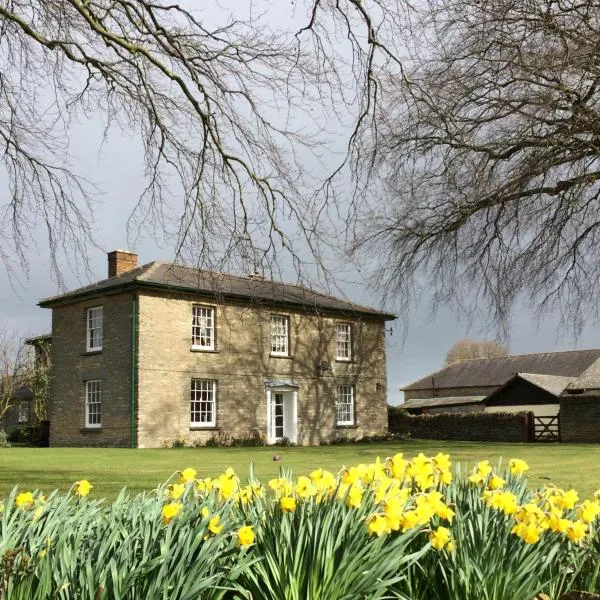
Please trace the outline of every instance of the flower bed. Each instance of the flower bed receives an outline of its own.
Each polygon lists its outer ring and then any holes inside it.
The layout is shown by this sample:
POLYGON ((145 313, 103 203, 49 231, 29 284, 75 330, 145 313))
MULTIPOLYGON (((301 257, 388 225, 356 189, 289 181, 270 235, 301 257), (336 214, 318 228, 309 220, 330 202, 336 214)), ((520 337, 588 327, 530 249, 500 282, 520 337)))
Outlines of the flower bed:
POLYGON ((295 479, 287 472, 263 485, 251 475, 244 484, 230 468, 217 479, 199 479, 195 470, 187 467, 153 492, 129 497, 124 489, 112 505, 93 499, 92 485, 84 479, 75 483, 68 495, 15 490, 0 506, 0 599, 84 598, 175 599, 251 598, 255 600, 340 600, 381 598, 467 600, 531 600, 542 593, 553 600, 572 590, 599 591, 600 539, 596 525, 600 509, 600 494, 581 500, 574 490, 562 490, 550 485, 539 491, 528 490, 524 475, 528 465, 514 458, 505 469, 495 469, 485 460, 468 471, 452 468, 448 455, 418 456, 410 460, 399 454, 384 461, 344 468, 336 475, 321 469, 295 479))

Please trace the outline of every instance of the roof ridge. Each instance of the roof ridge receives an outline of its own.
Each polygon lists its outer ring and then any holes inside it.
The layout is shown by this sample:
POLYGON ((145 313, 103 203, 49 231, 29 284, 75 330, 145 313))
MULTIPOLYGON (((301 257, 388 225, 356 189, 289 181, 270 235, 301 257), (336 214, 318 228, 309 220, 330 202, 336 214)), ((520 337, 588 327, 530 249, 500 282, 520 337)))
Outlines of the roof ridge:
POLYGON ((547 354, 561 354, 577 352, 583 352, 596 351, 600 352, 600 348, 587 348, 583 349, 577 349, 553 351, 524 353, 518 354, 509 354, 501 356, 487 357, 466 358, 446 366, 441 369, 452 366, 459 363, 468 362, 487 360, 505 359, 514 357, 533 356, 537 356, 547 354))
MULTIPOLYGON (((330 299, 335 300, 340 300, 338 296, 322 292, 311 287, 307 287, 303 285, 270 279, 263 279, 253 280, 246 276, 239 275, 197 267, 180 263, 175 263, 159 260, 153 262, 155 263, 167 266, 176 266, 178 267, 210 274, 221 275, 226 277, 230 277, 249 282, 253 282, 272 283, 278 285, 288 286, 330 299)), ((373 307, 356 303, 345 298, 342 300, 355 307, 374 311, 373 307)))

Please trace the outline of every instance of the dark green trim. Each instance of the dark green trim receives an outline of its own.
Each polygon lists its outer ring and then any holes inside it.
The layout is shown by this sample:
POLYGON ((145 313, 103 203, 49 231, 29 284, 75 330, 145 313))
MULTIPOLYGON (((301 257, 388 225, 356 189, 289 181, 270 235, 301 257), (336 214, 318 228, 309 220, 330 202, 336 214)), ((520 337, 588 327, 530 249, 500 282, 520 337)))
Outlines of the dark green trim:
POLYGON ((137 448, 137 408, 136 404, 137 376, 137 296, 134 294, 132 298, 131 313, 131 366, 130 409, 130 448, 137 448))

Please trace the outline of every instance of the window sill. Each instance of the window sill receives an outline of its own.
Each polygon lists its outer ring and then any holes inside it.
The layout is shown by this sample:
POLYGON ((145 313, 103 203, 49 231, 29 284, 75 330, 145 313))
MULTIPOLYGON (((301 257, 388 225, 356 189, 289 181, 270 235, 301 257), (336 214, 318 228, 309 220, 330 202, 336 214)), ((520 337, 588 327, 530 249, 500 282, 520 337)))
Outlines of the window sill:
POLYGON ((82 428, 80 429, 80 433, 86 434, 89 433, 101 433, 102 431, 102 427, 94 428, 88 427, 90 428, 82 428))
POLYGON ((271 358, 291 359, 295 358, 294 357, 293 355, 285 354, 287 355, 281 354, 276 354, 270 353, 269 356, 271 358))
POLYGON ((221 427, 213 426, 190 426, 188 431, 219 431, 221 427))
POLYGON ((354 364, 356 361, 353 359, 349 359, 337 358, 336 357, 335 362, 338 363, 345 364, 343 363, 350 364, 354 364))
POLYGON ((81 353, 81 356, 95 355, 102 354, 102 349, 97 349, 99 350, 87 350, 81 353))
POLYGON ((355 424, 336 424, 336 428, 339 429, 356 429, 359 427, 355 424))
POLYGON ((218 353, 218 350, 214 349, 205 348, 199 347, 193 347, 193 346, 190 348, 190 352, 205 353, 218 353))

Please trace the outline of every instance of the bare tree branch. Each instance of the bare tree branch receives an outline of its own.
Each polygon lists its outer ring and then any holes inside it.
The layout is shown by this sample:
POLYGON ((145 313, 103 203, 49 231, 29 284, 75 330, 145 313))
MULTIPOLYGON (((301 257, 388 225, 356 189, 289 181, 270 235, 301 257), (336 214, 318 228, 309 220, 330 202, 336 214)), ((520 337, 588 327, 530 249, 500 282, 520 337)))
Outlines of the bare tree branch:
POLYGON ((540 311, 560 309, 564 323, 578 333, 589 318, 599 318, 597 296, 600 291, 600 264, 596 258, 600 234, 600 4, 587 0, 446 0, 429 2, 420 14, 421 22, 412 30, 418 50, 405 65, 404 77, 393 77, 385 87, 390 96, 380 115, 379 136, 364 149, 361 177, 379 177, 387 192, 382 202, 379 188, 362 207, 361 226, 354 239, 354 250, 371 252, 379 261, 380 288, 406 305, 418 289, 431 291, 434 302, 474 303, 506 332, 513 304, 520 297, 540 311))
POLYGON ((321 259, 318 217, 339 200, 330 194, 310 194, 316 181, 303 167, 308 157, 319 162, 331 127, 340 122, 348 129, 346 149, 339 163, 344 166, 366 129, 373 130, 373 116, 379 101, 380 79, 389 64, 399 65, 395 46, 400 16, 406 5, 403 1, 307 0, 297 10, 303 22, 294 29, 272 27, 265 15, 225 16, 218 25, 208 25, 217 17, 178 5, 146 0, 0 0, 0 161, 8 176, 10 196, 0 202, 0 258, 8 269, 26 266, 36 227, 45 225, 56 273, 60 273, 57 256, 65 245, 70 256, 84 256, 94 237, 91 221, 94 186, 77 173, 68 154, 72 124, 95 113, 102 114, 107 130, 116 127, 140 137, 144 153, 146 186, 129 219, 130 234, 134 239, 141 230, 166 239, 180 252, 191 251, 201 266, 215 267, 235 259, 255 263, 255 268, 273 266, 282 251, 300 267, 303 259, 296 245, 298 237, 318 263, 321 259))

